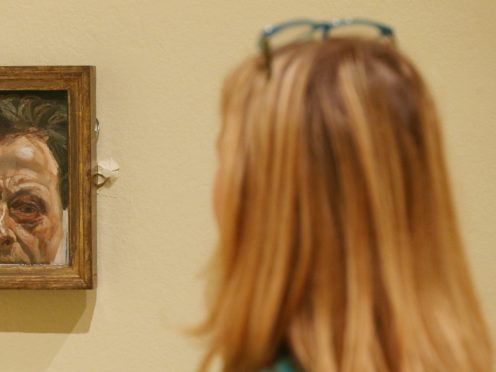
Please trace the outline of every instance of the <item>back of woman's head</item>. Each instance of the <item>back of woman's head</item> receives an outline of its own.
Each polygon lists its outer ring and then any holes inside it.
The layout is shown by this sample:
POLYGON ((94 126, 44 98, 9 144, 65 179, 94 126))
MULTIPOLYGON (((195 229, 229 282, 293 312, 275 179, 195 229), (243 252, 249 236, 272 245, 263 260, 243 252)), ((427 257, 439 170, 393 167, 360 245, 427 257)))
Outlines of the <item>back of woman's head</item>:
POLYGON ((279 48, 273 55, 272 76, 268 80, 260 56, 250 58, 229 76, 225 84, 222 103, 223 124, 218 145, 220 164, 217 180, 216 208, 220 237, 215 263, 216 287, 209 316, 203 330, 210 335, 210 351, 205 364, 215 355, 221 356, 224 371, 251 371, 270 365, 281 352, 290 354, 303 370, 315 372, 411 372, 415 371, 486 372, 491 369, 489 340, 467 269, 450 195, 438 120, 428 91, 412 64, 393 46, 382 42, 353 38, 332 38, 325 41, 310 41, 279 48))

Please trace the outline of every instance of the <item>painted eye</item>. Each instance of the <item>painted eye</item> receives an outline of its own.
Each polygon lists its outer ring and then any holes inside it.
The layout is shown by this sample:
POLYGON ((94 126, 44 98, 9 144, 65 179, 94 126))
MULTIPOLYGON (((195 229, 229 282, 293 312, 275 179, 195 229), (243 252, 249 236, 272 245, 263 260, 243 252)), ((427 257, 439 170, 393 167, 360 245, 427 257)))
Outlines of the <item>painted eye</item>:
POLYGON ((19 205, 19 210, 21 213, 28 214, 32 214, 37 212, 38 211, 35 205, 25 204, 20 206, 19 205))
POLYGON ((9 210, 10 214, 17 222, 22 223, 32 223, 37 221, 42 215, 44 211, 44 207, 43 202, 36 197, 32 195, 21 195, 12 200, 9 204, 9 210))

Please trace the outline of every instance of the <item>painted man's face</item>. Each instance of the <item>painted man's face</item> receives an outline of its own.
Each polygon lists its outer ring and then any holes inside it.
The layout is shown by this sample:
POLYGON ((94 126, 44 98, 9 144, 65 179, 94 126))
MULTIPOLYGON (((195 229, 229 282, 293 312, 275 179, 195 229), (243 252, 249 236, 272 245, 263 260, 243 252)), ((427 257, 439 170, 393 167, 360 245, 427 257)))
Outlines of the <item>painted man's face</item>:
POLYGON ((62 223, 62 208, 59 190, 59 180, 57 163, 43 138, 33 134, 11 135, 0 140, 0 263, 49 264, 54 260, 61 242, 63 234, 62 223))

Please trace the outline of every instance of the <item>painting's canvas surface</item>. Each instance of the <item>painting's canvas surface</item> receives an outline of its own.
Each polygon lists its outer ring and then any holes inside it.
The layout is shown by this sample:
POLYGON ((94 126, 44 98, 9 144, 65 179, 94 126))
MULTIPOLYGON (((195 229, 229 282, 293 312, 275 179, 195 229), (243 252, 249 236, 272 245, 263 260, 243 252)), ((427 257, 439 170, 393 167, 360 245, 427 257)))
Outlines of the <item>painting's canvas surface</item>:
POLYGON ((68 234, 68 151, 68 134, 67 95, 66 91, 0 91, 0 264, 29 265, 39 264, 58 265, 68 265, 69 257, 67 240, 68 234))

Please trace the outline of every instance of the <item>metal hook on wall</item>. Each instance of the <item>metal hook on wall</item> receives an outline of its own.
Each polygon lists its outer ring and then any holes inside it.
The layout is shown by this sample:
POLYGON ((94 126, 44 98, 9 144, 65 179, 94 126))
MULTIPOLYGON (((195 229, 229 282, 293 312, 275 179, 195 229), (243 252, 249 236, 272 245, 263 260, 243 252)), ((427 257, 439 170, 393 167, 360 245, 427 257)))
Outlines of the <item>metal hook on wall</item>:
POLYGON ((100 173, 95 173, 92 178, 93 182, 97 189, 99 189, 105 185, 110 179, 110 177, 108 177, 100 173))
POLYGON ((98 140, 100 132, 100 124, 98 118, 97 119, 96 117, 94 130, 95 134, 95 139, 98 140))
MULTIPOLYGON (((98 161, 98 165, 95 173, 93 174, 92 179, 93 185, 98 189, 102 188, 103 186, 112 184, 118 177, 120 168, 118 163, 112 158, 109 158, 98 161)), ((95 139, 97 142, 100 132, 100 122, 96 118, 95 123, 94 131, 95 139)))

